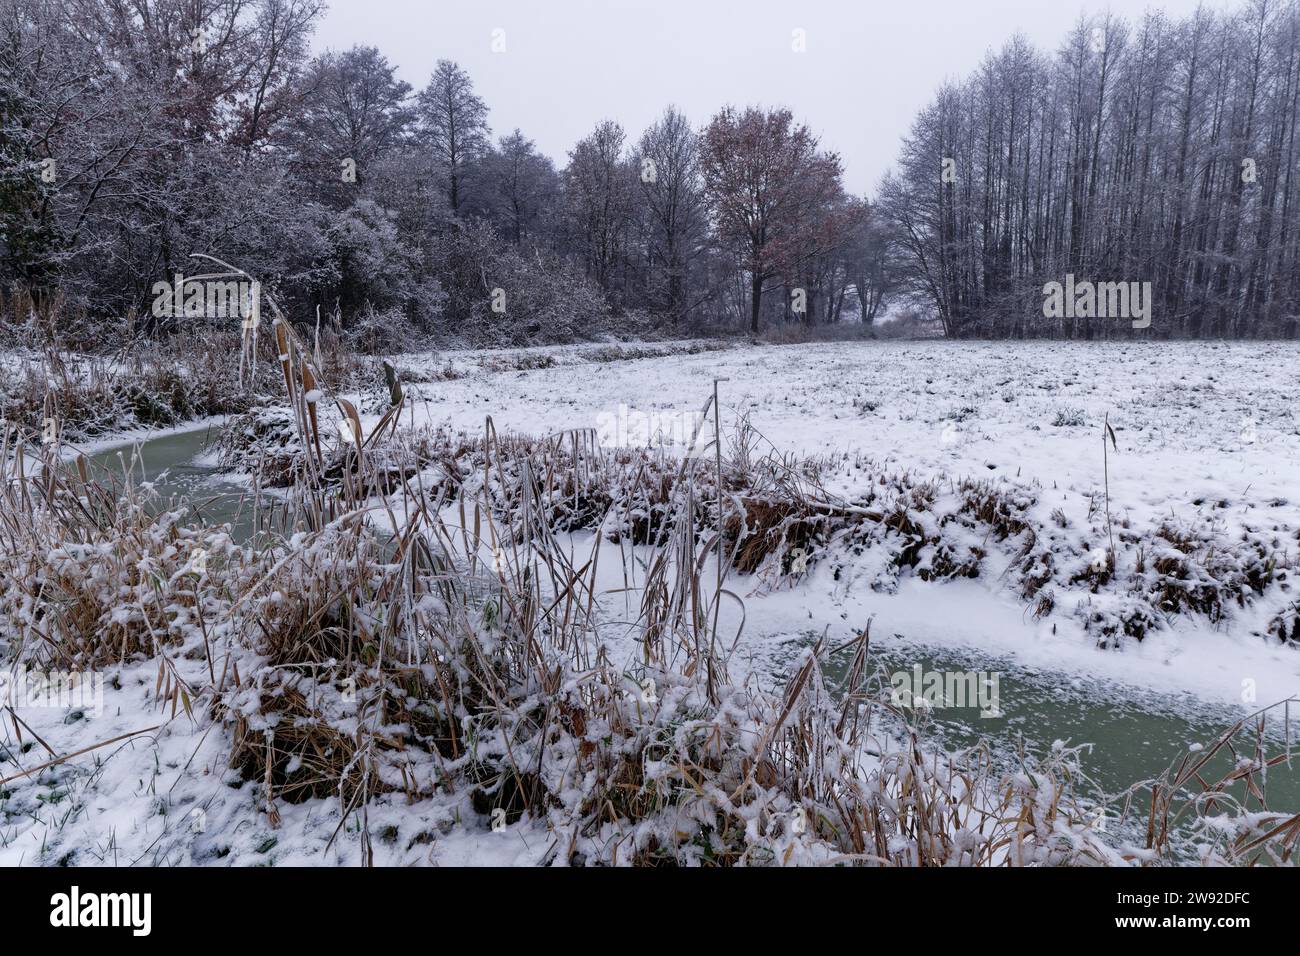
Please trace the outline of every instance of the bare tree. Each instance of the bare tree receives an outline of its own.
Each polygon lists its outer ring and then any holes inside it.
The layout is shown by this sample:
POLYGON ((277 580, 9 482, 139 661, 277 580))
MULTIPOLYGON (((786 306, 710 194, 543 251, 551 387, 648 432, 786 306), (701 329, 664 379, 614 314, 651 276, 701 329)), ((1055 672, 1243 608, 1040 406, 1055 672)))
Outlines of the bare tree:
POLYGON ((528 241, 539 239, 543 231, 551 229, 550 222, 560 201, 560 179, 551 161, 537 150, 535 144, 517 129, 500 139, 498 146, 482 158, 483 195, 481 205, 484 215, 517 247, 528 241))
POLYGON ((840 188, 840 166, 838 156, 818 152, 816 139, 805 126, 795 124, 790 111, 749 108, 740 113, 729 106, 714 117, 703 135, 702 167, 706 193, 719 240, 732 250, 740 267, 749 275, 751 332, 759 331, 764 284, 782 274, 794 272, 808 251, 809 228, 816 222, 818 213, 840 188))
POLYGON ((439 60, 427 87, 419 93, 418 104, 422 135, 434 153, 438 165, 446 179, 449 204, 454 216, 460 214, 463 185, 467 168, 489 148, 487 116, 488 110, 484 103, 473 91, 473 84, 467 73, 452 61, 439 60))
POLYGON ((684 115, 671 105, 642 136, 632 161, 639 177, 641 203, 648 226, 648 249, 653 274, 650 283, 652 296, 662 287, 664 308, 674 325, 682 320, 689 305, 687 283, 694 263, 703 250, 707 224, 707 215, 700 169, 700 139, 684 115))
POLYGON ((587 273, 612 299, 617 297, 619 275, 628 246, 633 207, 634 171, 624 155, 625 134, 621 126, 613 121, 604 121, 588 136, 578 142, 570 152, 568 165, 564 173, 570 234, 587 273))
POLYGON ((395 69, 375 47, 355 47, 340 53, 330 52, 314 60, 306 70, 297 109, 280 138, 297 170, 314 186, 312 192, 344 206, 355 196, 351 183, 364 183, 370 167, 382 157, 402 147, 410 136, 414 115, 406 101, 412 88, 395 77, 395 69))

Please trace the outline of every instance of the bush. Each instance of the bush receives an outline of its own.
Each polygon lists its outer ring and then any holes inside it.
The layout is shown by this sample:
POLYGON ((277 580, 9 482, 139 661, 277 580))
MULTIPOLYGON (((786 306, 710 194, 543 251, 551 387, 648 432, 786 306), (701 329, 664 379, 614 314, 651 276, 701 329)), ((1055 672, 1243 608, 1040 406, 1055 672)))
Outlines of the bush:
POLYGON ((367 304, 343 331, 343 341, 346 346, 360 353, 370 355, 414 351, 428 347, 427 336, 399 309, 378 310, 367 304))

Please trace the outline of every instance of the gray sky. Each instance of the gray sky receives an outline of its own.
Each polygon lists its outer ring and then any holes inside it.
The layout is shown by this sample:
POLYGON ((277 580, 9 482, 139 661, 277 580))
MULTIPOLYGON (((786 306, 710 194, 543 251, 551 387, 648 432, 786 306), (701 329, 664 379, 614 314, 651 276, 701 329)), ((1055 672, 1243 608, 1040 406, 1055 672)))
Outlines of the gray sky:
MULTIPOLYGON (((1107 3, 1055 0, 705 0, 334 0, 316 35, 315 49, 376 45, 415 89, 423 88, 438 58, 453 59, 467 70, 489 108, 494 138, 518 127, 562 167, 569 148, 603 118, 616 119, 633 139, 671 102, 699 125, 726 103, 788 106, 843 157, 847 188, 858 193, 870 192, 892 162, 913 117, 943 80, 969 74, 988 49, 998 47, 1018 29, 1039 47, 1054 52, 1081 12, 1111 11, 1130 20, 1152 6, 1179 18, 1193 12, 1199 0, 1111 0, 1107 3), (804 30, 806 52, 792 50, 795 29, 804 30), (503 31, 505 52, 492 52, 495 30, 503 31)), ((1205 0, 1211 9, 1238 9, 1231 0, 1205 0)))

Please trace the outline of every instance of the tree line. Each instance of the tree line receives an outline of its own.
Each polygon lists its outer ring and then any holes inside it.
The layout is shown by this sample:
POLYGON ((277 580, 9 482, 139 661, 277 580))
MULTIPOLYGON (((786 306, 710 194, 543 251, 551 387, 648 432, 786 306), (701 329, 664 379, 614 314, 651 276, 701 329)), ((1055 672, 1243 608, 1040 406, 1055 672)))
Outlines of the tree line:
POLYGON ((1128 325, 1069 312, 1068 318, 1043 314, 1043 286, 1066 281, 1152 283, 1153 322, 1143 335, 1294 335, 1300 282, 1296 124, 1300 91, 1300 20, 1296 0, 1254 0, 1230 15, 1201 11, 1179 22, 1153 12, 1134 24, 1109 16, 1081 20, 1053 55, 1016 36, 964 81, 946 85, 920 114, 874 199, 845 190, 841 159, 788 109, 726 106, 698 127, 672 105, 639 134, 602 120, 556 164, 520 130, 497 130, 468 73, 452 61, 438 59, 417 91, 374 46, 312 54, 309 41, 325 7, 317 0, 0 0, 0 285, 162 334, 172 321, 149 314, 154 283, 201 269, 190 256, 208 254, 247 270, 305 320, 320 310, 351 328, 410 331, 481 342, 568 340, 608 330, 757 330, 772 324, 872 323, 895 308, 935 317, 949 336, 1137 335, 1128 325))
POLYGON ((1300 5, 1272 0, 1253 0, 1231 13, 1201 9, 1181 21, 1153 11, 1133 24, 1112 16, 1081 19, 1052 56, 1016 36, 964 81, 945 85, 918 117, 901 150, 898 167, 880 187, 879 206, 902 253, 895 261, 901 284, 939 316, 948 336, 1109 336, 1133 335, 1129 324, 1081 316, 1045 317, 1043 287, 1071 276, 1087 282, 1150 283, 1154 299, 1149 336, 1295 336, 1300 315, 1300 158, 1296 135, 1300 101, 1300 5))
POLYGON ((758 327, 766 321, 823 322, 880 311, 883 292, 868 201, 845 193, 840 160, 786 109, 723 109, 701 129, 672 107, 637 137, 611 119, 600 123, 556 167, 521 130, 496 131, 469 75, 452 61, 437 60, 423 89, 408 86, 377 48, 362 46, 310 56, 310 36, 324 9, 320 0, 0 0, 0 271, 0 281, 48 298, 57 292, 102 315, 135 314, 145 323, 152 284, 180 272, 203 271, 189 257, 200 252, 240 266, 309 317, 318 306, 352 324, 380 311, 426 331, 472 338, 566 338, 590 333, 622 320, 648 328, 758 327))

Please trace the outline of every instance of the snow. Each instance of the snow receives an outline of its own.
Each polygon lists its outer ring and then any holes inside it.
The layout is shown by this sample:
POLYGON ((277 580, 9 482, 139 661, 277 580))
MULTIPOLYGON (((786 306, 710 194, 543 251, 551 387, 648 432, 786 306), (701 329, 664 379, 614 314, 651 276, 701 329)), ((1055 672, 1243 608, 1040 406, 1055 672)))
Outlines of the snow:
MULTIPOLYGON (((1110 509, 1117 526, 1148 530, 1171 518, 1210 525, 1227 541, 1248 533, 1272 533, 1293 558, 1300 526, 1300 346, 1293 344, 868 343, 760 346, 625 360, 590 360, 599 347, 394 356, 398 370, 431 380, 408 382, 415 422, 480 433, 489 414, 500 433, 550 434, 576 427, 596 428, 599 416, 626 407, 645 412, 696 414, 718 378, 726 426, 745 415, 764 440, 783 453, 827 456, 831 492, 852 498, 869 472, 904 472, 952 483, 969 476, 1032 491, 1037 518, 1059 510, 1081 564, 1094 563, 1103 543, 1090 536, 1105 492, 1101 424, 1107 417, 1119 441, 1108 457, 1110 509), (460 378, 439 377, 450 366, 460 378)), ((0 866, 60 859, 75 863, 338 864, 361 862, 356 837, 331 841, 340 822, 338 800, 279 806, 278 830, 256 808, 258 786, 227 767, 229 742, 210 720, 170 715, 156 696, 157 662, 109 668, 103 716, 28 709, 22 714, 54 753, 63 755, 124 734, 133 737, 9 784, 9 811, 0 827, 0 866)), ((1194 696, 1212 704, 1243 707, 1242 681, 1251 681, 1260 705, 1300 691, 1300 651, 1258 636, 1278 597, 1235 608, 1217 625, 1192 613, 1175 615, 1143 639, 1103 653, 1067 608, 1040 619, 994 574, 935 583, 904 574, 893 587, 875 587, 880 570, 871 551, 843 568, 818 560, 796 579, 730 578, 746 599, 744 640, 731 666, 733 680, 777 672, 792 635, 829 630, 837 640, 870 622, 873 633, 930 648, 974 650, 1034 669, 1148 693, 1194 696)), ((396 794, 380 796, 367 812, 378 861, 391 864, 494 865, 536 864, 553 842, 541 823, 526 820, 499 831, 466 824, 456 801, 425 801, 413 806, 396 794)), ((180 656, 173 661, 181 677, 202 685, 204 662, 180 656)), ((612 591, 624 585, 617 561, 602 566, 600 584, 612 591)), ((724 602, 721 629, 729 635, 741 625, 737 609, 724 602)), ((22 766, 38 765, 41 748, 26 734, 22 766)), ((134 434, 99 439, 87 452, 147 437, 134 434)), ((588 533, 564 537, 579 555, 595 541, 588 533)), ((206 422, 148 433, 150 437, 206 426, 206 422)))
MULTIPOLYGON (((743 416, 777 450, 806 456, 842 454, 882 469, 954 482, 967 477, 1023 486, 1039 496, 1032 512, 1044 518, 1059 508, 1085 562, 1105 545, 1087 533, 1104 501, 1108 465, 1110 508, 1115 525, 1150 531, 1171 517, 1209 524, 1228 542, 1245 532, 1275 532, 1282 550, 1295 555, 1300 519, 1300 347, 1298 343, 867 342, 739 347, 720 352, 613 362, 568 362, 520 371, 471 370, 461 379, 412 384, 416 420, 479 434, 489 414, 498 430, 540 435, 596 425, 600 414, 617 414, 620 405, 649 413, 696 413, 718 378, 725 424, 743 416), (1102 425, 1108 419, 1119 444, 1103 464, 1102 425)), ((1243 680, 1253 680, 1259 703, 1300 692, 1300 652, 1257 636, 1278 604, 1267 601, 1231 611, 1218 625, 1192 615, 1172 615, 1170 625, 1117 653, 1099 653, 1068 613, 1035 620, 1023 601, 984 577, 932 585, 911 576, 892 593, 833 581, 826 566, 814 566, 811 578, 794 587, 746 594, 750 639, 757 620, 766 634, 864 624, 929 646, 973 648, 1010 658, 1020 665, 1096 677, 1161 693, 1191 693, 1218 704, 1242 705, 1243 680)), ((458 354, 393 356, 399 370, 428 373, 458 354)), ((863 469, 847 466, 832 473, 831 491, 850 497, 861 489, 863 469)))
MULTIPOLYGON (((1119 506, 1157 508, 1165 501, 1185 501, 1253 486, 1256 500, 1291 492, 1300 469, 1300 345, 1293 343, 1154 343, 1150 344, 870 342, 732 348, 726 351, 617 362, 568 364, 517 371, 478 370, 456 380, 418 383, 410 390, 428 403, 422 410, 428 419, 477 433, 489 413, 499 429, 540 435, 577 427, 595 428, 598 414, 619 410, 697 411, 719 378, 722 405, 730 419, 745 413, 763 436, 780 449, 806 455, 849 450, 912 469, 956 476, 1000 472, 1051 486, 1101 485, 1101 422, 1108 411, 1121 445, 1112 467, 1112 496, 1119 506), (1052 425, 1065 408, 1083 414, 1081 423, 1052 425), (951 423, 957 440, 944 444, 942 434, 951 423), (1254 433, 1241 423, 1254 418, 1254 433)), ((392 357, 399 369, 432 373, 455 352, 438 355, 392 357)))

